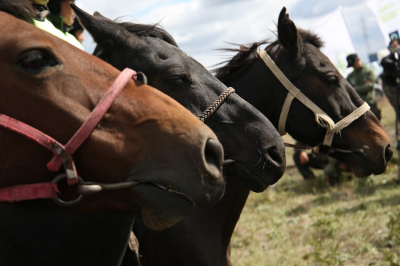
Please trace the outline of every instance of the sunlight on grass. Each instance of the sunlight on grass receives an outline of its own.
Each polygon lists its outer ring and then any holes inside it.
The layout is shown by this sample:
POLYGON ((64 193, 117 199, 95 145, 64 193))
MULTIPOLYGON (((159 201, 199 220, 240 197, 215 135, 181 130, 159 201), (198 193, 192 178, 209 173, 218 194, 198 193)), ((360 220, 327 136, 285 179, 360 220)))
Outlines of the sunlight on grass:
MULTIPOLYGON (((288 167, 285 174, 278 183, 264 192, 259 194, 251 193, 235 230, 232 240, 231 257, 234 265, 262 266, 289 265, 305 266, 312 265, 400 265, 400 186, 396 183, 398 174, 397 165, 397 151, 389 164, 387 170, 384 174, 361 179, 350 176, 350 180, 335 187, 329 187, 321 171, 315 171, 317 179, 304 181, 295 168, 290 167, 293 150, 287 149, 288 167)), ((384 97, 380 104, 383 116, 382 122, 393 144, 395 144, 394 125, 394 112, 384 97)))

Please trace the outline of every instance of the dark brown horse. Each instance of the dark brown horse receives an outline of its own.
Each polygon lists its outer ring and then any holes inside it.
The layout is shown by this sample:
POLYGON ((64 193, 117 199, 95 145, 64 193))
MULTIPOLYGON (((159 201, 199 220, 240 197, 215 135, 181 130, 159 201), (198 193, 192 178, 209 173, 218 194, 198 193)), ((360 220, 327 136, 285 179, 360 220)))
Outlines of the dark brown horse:
MULTIPOLYGON (((243 186, 234 175, 226 175, 227 185, 224 196, 220 202, 210 209, 198 208, 194 214, 171 228, 158 232, 144 227, 140 239, 140 252, 142 265, 196 265, 200 266, 231 265, 230 256, 230 240, 234 229, 249 194, 249 190, 243 186)), ((344 118, 363 104, 359 96, 328 59, 319 49, 321 41, 316 35, 302 30, 298 30, 283 8, 278 21, 278 40, 270 43, 265 50, 289 79, 294 84, 310 99, 319 106, 336 122, 344 118)), ((277 128, 282 107, 288 92, 272 73, 257 53, 259 46, 267 42, 256 42, 249 47, 242 46, 234 52, 238 52, 226 65, 217 70, 217 77, 227 85, 235 88, 238 93, 268 117, 277 128)), ((355 172, 362 176, 383 173, 392 154, 388 138, 379 122, 372 113, 369 111, 341 131, 341 135, 336 134, 331 145, 332 156, 351 163, 355 172)), ((322 143, 326 134, 326 129, 317 124, 314 113, 297 100, 294 100, 290 109, 285 128, 295 138, 313 146, 322 143)))
MULTIPOLYGON (((262 54, 267 54, 292 84, 298 88, 305 96, 319 107, 337 124, 341 123, 344 118, 349 117, 364 104, 356 92, 330 61, 319 49, 323 43, 315 34, 301 29, 297 30, 296 26, 286 13, 286 7, 280 13, 278 24, 278 40, 269 44, 263 52, 257 53, 259 46, 267 42, 261 42, 255 43, 249 47, 241 46, 236 55, 224 66, 216 70, 216 76, 227 85, 238 87, 241 96, 248 100, 270 119, 273 124, 278 128, 283 104, 289 93, 282 83, 266 64, 262 54), (258 86, 251 90, 247 89, 245 85, 248 80, 257 77, 259 81, 258 86)), ((363 111, 359 117, 349 121, 349 125, 339 130, 334 131, 333 140, 328 148, 330 156, 349 163, 357 176, 364 177, 373 174, 378 175, 384 172, 388 162, 393 154, 388 137, 381 124, 376 118, 371 111, 363 111)), ((306 143, 311 146, 325 146, 327 128, 320 121, 316 121, 316 114, 302 102, 304 98, 294 97, 287 117, 286 124, 282 124, 282 130, 287 132, 296 139, 306 143)))
MULTIPOLYGON (((85 254, 85 242, 102 241, 104 247, 115 246, 104 242, 113 231, 116 236, 121 228, 128 228, 119 238, 124 244, 117 252, 119 256, 123 253, 133 218, 127 214, 142 216, 148 226, 158 230, 170 226, 191 213, 195 203, 210 207, 222 197, 225 182, 222 177, 223 150, 214 133, 191 113, 171 98, 151 87, 132 80, 127 83, 93 131, 72 156, 78 173, 85 181, 108 185, 128 183, 137 185, 125 189, 104 191, 84 198, 81 202, 67 210, 46 199, 38 199, 31 202, 7 203, 0 208, 2 215, 0 226, 0 265, 89 265, 86 260, 90 258, 89 263, 97 265, 111 265, 112 258, 105 256, 109 251, 102 254, 97 250, 92 254, 85 254), (92 213, 105 211, 122 214, 114 216, 92 213)), ((2 88, 0 92, 0 117, 10 121, 17 120, 30 126, 62 143, 67 143, 91 114, 114 81, 121 74, 118 70, 98 59, 39 29, 4 12, 0 12, 0 67, 2 88)), ((0 127, 0 190, 21 185, 51 182, 57 174, 47 170, 46 165, 52 157, 52 153, 38 144, 35 137, 30 139, 15 132, 15 128, 0 127)), ((62 197, 80 186, 58 186, 62 197)), ((11 11, 5 7, 6 2, 1 2, 0 10, 11 11)))

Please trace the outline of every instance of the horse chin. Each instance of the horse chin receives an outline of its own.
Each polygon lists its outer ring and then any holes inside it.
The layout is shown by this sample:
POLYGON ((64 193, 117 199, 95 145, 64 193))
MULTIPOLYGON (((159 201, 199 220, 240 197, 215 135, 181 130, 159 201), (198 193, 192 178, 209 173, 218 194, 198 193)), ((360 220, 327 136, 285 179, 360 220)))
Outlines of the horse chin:
POLYGON ((369 176, 369 175, 373 173, 372 172, 362 167, 357 166, 353 166, 352 169, 353 172, 357 177, 362 178, 369 176))
POLYGON ((372 174, 378 175, 383 173, 384 172, 386 168, 385 166, 379 167, 373 167, 371 163, 367 160, 361 156, 360 157, 359 155, 355 158, 353 166, 352 164, 352 170, 353 172, 356 176, 361 178, 366 177, 372 174))
MULTIPOLYGON (((270 185, 274 184, 280 177, 276 177, 268 178, 268 181, 265 181, 265 175, 261 176, 240 162, 237 161, 228 165, 224 166, 225 174, 230 175, 234 175, 238 177, 241 181, 244 186, 252 191, 257 193, 262 192, 270 185)), ((270 175, 275 175, 272 171, 270 175)))
POLYGON ((168 191, 151 184, 139 184, 130 189, 138 199, 141 216, 142 216, 142 220, 147 227, 153 230, 162 230, 171 227, 194 212, 195 208, 195 204, 186 198, 182 197, 182 196, 168 191))
POLYGON ((356 176, 361 178, 366 177, 372 174, 377 175, 382 174, 386 169, 386 165, 374 165, 374 163, 369 160, 365 156, 356 154, 346 158, 336 157, 336 158, 340 160, 349 162, 350 165, 352 169, 353 174, 356 176))

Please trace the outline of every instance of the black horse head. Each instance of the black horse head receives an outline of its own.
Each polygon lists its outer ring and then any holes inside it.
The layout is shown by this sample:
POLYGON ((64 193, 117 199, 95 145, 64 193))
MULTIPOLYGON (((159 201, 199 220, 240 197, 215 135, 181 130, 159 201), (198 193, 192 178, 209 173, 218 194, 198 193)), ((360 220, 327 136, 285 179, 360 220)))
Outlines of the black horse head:
MULTIPOLYGON (((72 4, 72 5, 82 24, 92 36, 97 44, 94 54, 119 69, 127 67, 143 72, 147 76, 148 84, 162 91, 176 100, 196 115, 200 115, 227 87, 217 79, 197 61, 178 48, 170 35, 160 28, 154 25, 144 25, 128 23, 116 23, 102 16, 97 12, 92 16, 83 11, 72 4)), ((284 145, 278 133, 271 123, 256 109, 236 94, 232 94, 206 122, 216 134, 223 145, 226 159, 236 161, 225 167, 227 171, 233 172, 242 178, 243 183, 249 188, 257 192, 262 191, 275 182, 282 176, 285 168, 285 156, 284 145)))

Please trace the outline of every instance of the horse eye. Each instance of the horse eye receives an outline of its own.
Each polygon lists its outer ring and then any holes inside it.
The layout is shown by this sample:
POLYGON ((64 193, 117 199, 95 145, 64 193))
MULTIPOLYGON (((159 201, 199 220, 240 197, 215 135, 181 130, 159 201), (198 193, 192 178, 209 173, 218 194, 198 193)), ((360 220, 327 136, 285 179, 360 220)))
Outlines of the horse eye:
POLYGON ((55 59, 55 58, 44 51, 40 50, 32 50, 27 52, 22 56, 17 65, 21 68, 26 71, 35 72, 39 72, 50 67, 54 66, 59 64, 59 61, 55 59))
POLYGON ((172 85, 182 85, 187 84, 191 85, 192 83, 186 76, 182 75, 175 75, 167 78, 166 81, 172 85))
POLYGON ((336 85, 339 83, 339 78, 338 80, 337 76, 333 75, 330 75, 329 77, 328 75, 327 82, 331 84, 336 85))

